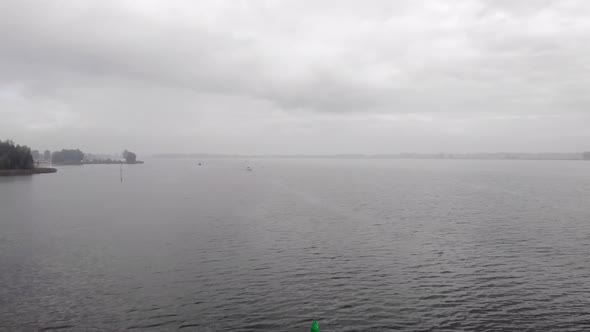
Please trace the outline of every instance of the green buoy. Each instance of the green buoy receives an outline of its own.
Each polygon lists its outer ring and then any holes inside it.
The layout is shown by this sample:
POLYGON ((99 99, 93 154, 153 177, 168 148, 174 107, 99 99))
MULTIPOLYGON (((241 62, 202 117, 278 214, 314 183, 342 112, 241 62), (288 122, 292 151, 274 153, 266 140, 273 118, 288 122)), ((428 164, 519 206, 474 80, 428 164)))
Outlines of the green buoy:
POLYGON ((319 326, 316 320, 314 319, 312 323, 311 330, 311 332, 320 332, 319 326))

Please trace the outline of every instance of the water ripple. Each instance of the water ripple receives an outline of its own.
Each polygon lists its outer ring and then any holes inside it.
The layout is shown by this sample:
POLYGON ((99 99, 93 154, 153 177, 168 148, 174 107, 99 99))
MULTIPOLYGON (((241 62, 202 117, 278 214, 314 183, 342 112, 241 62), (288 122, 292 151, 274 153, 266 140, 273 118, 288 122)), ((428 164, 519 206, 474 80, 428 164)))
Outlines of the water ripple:
POLYGON ((183 166, 168 166, 178 172, 154 178, 160 170, 145 164, 145 172, 113 188, 99 166, 83 176, 80 169, 64 170, 45 182, 1 184, 0 193, 0 264, 0 307, 0 330, 16 331, 53 330, 89 331, 132 330, 165 331, 307 331, 313 317, 319 320, 323 331, 590 331, 590 222, 590 172, 579 164, 545 163, 401 162, 264 161, 267 166, 252 173, 230 172, 232 160, 193 173, 183 166), (26 200, 29 210, 18 208, 26 200), (55 197, 38 194, 52 192, 55 197))

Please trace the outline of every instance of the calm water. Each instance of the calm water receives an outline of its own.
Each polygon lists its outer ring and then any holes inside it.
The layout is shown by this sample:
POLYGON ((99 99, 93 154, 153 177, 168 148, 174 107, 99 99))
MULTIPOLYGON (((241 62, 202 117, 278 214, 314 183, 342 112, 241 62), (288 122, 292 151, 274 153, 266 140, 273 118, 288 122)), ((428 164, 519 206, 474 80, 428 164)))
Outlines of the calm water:
POLYGON ((244 171, 243 160, 208 160, 200 167, 190 160, 155 161, 124 167, 124 183, 119 182, 119 166, 99 165, 60 168, 57 174, 0 179, 0 330, 26 331, 59 329, 77 331, 141 330, 220 331, 308 331, 313 317, 318 318, 322 331, 590 331, 590 163, 569 161, 251 160, 253 172, 244 171))

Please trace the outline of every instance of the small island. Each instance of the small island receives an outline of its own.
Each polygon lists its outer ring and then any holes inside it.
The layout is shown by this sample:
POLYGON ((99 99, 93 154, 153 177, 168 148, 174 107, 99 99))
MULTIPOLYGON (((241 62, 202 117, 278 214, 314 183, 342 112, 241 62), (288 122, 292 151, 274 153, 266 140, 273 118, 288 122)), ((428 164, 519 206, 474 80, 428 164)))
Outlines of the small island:
POLYGON ((5 141, 0 141, 0 176, 7 176, 28 175, 46 173, 54 173, 58 171, 55 168, 41 167, 36 167, 30 148, 26 146, 16 145, 10 140, 5 141))

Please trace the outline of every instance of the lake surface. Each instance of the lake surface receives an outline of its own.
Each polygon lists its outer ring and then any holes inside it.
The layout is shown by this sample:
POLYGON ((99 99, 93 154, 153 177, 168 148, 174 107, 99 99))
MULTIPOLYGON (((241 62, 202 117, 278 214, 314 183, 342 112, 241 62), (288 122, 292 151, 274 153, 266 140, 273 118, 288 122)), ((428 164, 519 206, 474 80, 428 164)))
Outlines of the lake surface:
POLYGON ((0 331, 68 330, 77 331, 168 331, 308 331, 313 318, 317 318, 323 331, 590 331, 590 163, 569 161, 365 160, 249 160, 253 172, 247 172, 243 160, 206 160, 200 168, 195 160, 148 160, 146 164, 124 166, 124 183, 120 182, 118 165, 62 166, 56 174, 0 178, 0 331))

